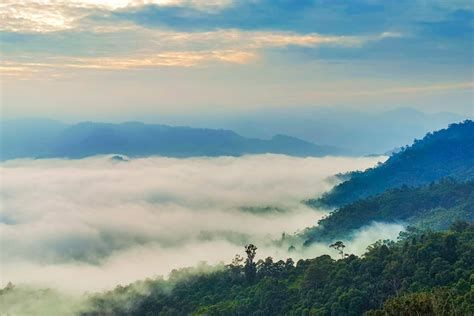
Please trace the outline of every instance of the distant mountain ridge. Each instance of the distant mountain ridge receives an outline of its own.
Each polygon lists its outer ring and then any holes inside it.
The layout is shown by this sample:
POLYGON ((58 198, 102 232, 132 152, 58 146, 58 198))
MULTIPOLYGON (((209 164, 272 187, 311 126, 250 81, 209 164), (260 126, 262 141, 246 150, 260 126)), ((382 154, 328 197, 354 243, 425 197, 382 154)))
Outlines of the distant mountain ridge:
POLYGON ((474 178, 474 121, 467 120, 461 123, 452 124, 447 128, 428 134, 421 140, 417 140, 410 146, 394 154, 384 163, 363 172, 353 172, 345 176, 349 178, 318 199, 307 201, 311 206, 320 204, 332 206, 340 206, 381 193, 388 189, 400 187, 404 185, 413 186, 421 186, 445 177, 451 177, 457 180, 464 181, 474 178))
POLYGON ((230 130, 195 128, 131 122, 117 124, 105 123, 84 122, 72 125, 66 125, 55 121, 45 120, 14 120, 2 122, 0 138, 0 159, 4 160, 19 158, 48 158, 52 157, 81 158, 94 155, 105 154, 120 154, 135 157, 158 155, 174 157, 209 156, 238 156, 248 154, 259 154, 268 153, 283 154, 295 156, 321 156, 341 154, 342 150, 336 147, 328 146, 320 146, 296 138, 283 135, 277 135, 268 140, 243 137, 230 130))
POLYGON ((399 108, 387 111, 377 112, 365 112, 347 108, 339 108, 301 107, 296 106, 289 108, 262 109, 244 113, 235 112, 230 115, 225 113, 189 116, 183 115, 165 118, 176 125, 190 125, 197 127, 223 128, 232 130, 245 137, 260 138, 268 138, 279 133, 296 137, 316 144, 337 146, 346 149, 346 154, 357 155, 366 155, 383 153, 411 142, 415 138, 420 138, 428 132, 441 129, 451 123, 460 122, 474 117, 447 112, 429 113, 422 112, 412 108, 399 108))

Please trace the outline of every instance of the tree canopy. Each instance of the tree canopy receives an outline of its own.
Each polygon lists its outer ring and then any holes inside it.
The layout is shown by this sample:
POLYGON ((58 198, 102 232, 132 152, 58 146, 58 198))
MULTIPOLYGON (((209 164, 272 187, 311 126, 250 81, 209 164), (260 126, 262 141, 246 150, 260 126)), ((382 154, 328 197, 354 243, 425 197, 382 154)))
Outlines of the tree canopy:
POLYGON ((474 226, 466 222, 455 222, 450 230, 442 232, 420 231, 404 233, 398 242, 378 242, 370 246, 363 256, 348 255, 336 261, 327 255, 305 260, 300 260, 295 264, 292 259, 276 261, 269 257, 255 262, 255 275, 251 279, 246 275, 246 267, 257 249, 252 247, 250 254, 245 263, 241 260, 234 261, 223 269, 215 272, 189 276, 178 281, 150 280, 129 285, 91 298, 89 308, 83 311, 82 315, 272 315, 362 315, 432 315, 439 312, 443 315, 468 315, 474 313, 474 241, 474 226))

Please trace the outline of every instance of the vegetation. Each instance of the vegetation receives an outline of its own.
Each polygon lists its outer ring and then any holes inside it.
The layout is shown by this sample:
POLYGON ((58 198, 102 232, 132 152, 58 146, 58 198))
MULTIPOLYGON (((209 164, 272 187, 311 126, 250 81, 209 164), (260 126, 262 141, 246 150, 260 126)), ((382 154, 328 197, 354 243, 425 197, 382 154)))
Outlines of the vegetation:
MULTIPOLYGON (((360 315, 366 312, 370 315, 465 315, 474 314, 474 225, 464 222, 457 222, 446 232, 414 231, 403 234, 398 242, 378 242, 372 245, 362 257, 347 255, 337 261, 326 255, 313 259, 298 261, 295 265, 292 259, 274 262, 272 258, 254 261, 256 249, 253 245, 246 246, 247 259, 238 257, 222 270, 188 277, 170 285, 174 281, 150 280, 130 285, 92 297, 89 306, 81 315, 296 315, 360 315)), ((336 249, 342 249, 338 243, 336 249)))
POLYGON ((348 237, 351 232, 375 221, 380 222, 402 222, 418 228, 441 230, 449 227, 451 223, 458 219, 470 221, 474 221, 474 180, 462 183, 456 181, 450 178, 446 178, 426 186, 416 188, 404 186, 400 188, 392 189, 379 195, 357 201, 342 207, 319 221, 317 226, 307 229, 303 234, 307 244, 317 241, 330 241, 348 237))
POLYGON ((433 133, 429 133, 421 140, 415 140, 411 146, 403 148, 400 152, 394 154, 384 163, 374 168, 369 169, 363 172, 356 172, 349 174, 350 180, 343 182, 319 199, 307 201, 311 205, 320 205, 341 206, 357 200, 378 194, 390 189, 400 187, 404 185, 411 186, 421 186, 448 176, 461 181, 465 181, 474 178, 474 121, 467 120, 462 123, 452 124, 447 128, 433 133))

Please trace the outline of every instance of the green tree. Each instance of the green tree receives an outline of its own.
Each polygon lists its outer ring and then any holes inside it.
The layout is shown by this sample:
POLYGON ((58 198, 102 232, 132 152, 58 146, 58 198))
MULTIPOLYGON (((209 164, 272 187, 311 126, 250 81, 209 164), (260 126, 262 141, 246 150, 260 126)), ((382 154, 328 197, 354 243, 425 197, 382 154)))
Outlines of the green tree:
POLYGON ((258 249, 255 245, 251 244, 249 244, 245 246, 245 251, 247 255, 247 257, 245 261, 245 265, 244 269, 245 273, 247 279, 251 281, 255 279, 256 273, 256 265, 254 261, 254 259, 256 255, 256 250, 258 249))

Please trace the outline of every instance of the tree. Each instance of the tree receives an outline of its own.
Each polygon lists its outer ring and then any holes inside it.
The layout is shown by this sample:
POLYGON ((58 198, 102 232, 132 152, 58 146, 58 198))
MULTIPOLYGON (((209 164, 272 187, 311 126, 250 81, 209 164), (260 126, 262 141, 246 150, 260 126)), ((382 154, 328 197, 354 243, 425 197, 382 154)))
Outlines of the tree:
POLYGON ((229 265, 226 266, 228 267, 230 272, 231 278, 235 280, 239 278, 240 278, 243 268, 243 264, 244 258, 238 254, 237 254, 229 265))
POLYGON ((256 263, 255 265, 254 260, 256 253, 257 248, 254 244, 249 244, 245 246, 245 251, 247 255, 247 259, 245 261, 245 274, 248 280, 252 280, 255 278, 256 272, 256 263))
POLYGON ((344 243, 341 241, 337 241, 328 247, 333 248, 341 255, 342 259, 344 258, 344 248, 346 247, 344 243))

